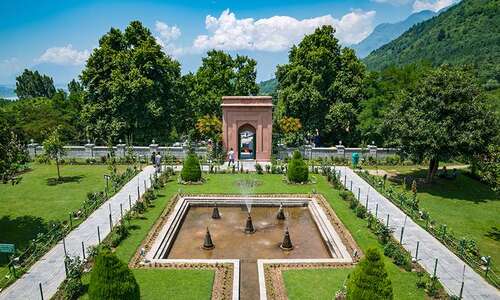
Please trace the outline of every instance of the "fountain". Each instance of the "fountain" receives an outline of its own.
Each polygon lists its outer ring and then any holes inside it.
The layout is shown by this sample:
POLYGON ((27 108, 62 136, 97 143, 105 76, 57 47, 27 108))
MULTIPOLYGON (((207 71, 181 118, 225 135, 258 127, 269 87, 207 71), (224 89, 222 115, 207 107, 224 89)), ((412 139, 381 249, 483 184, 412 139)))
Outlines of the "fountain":
POLYGON ((252 234, 256 231, 253 225, 252 220, 250 213, 248 213, 248 218, 247 216, 246 224, 244 232, 247 234, 252 234))
POLYGON ((285 216, 283 208, 283 204, 281 203, 278 211, 277 218, 279 220, 285 220, 285 216))
POLYGON ((218 208, 216 203, 215 202, 214 207, 212 213, 212 219, 219 219, 221 218, 219 212, 218 208))
POLYGON ((293 249, 294 247, 291 241, 289 232, 287 227, 285 232, 283 241, 280 246, 281 249, 285 251, 289 251, 293 249))
POLYGON ((202 247, 205 250, 211 250, 215 248, 214 244, 213 244, 212 240, 208 227, 207 228, 206 234, 204 239, 204 243, 202 247))

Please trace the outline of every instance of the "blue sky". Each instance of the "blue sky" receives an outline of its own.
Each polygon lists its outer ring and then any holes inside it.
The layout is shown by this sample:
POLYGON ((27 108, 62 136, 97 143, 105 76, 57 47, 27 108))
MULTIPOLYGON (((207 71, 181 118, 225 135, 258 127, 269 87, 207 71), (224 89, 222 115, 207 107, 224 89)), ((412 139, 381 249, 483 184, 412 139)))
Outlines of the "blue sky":
POLYGON ((426 9, 437 10, 450 4, 456 0, 369 0, 301 1, 297 0, 279 1, 217 1, 54 1, 21 1, 1 1, 0 6, 0 84, 11 84, 15 82, 15 77, 25 68, 37 69, 53 77, 56 83, 63 84, 78 76, 89 54, 98 44, 98 39, 112 27, 123 29, 131 20, 138 20, 148 27, 166 52, 181 62, 183 72, 195 71, 207 50, 214 48, 250 56, 258 61, 258 80, 265 80, 273 77, 276 65, 287 62, 287 54, 289 47, 317 26, 324 24, 332 24, 337 28, 339 40, 346 45, 358 42, 368 35, 378 23, 401 21, 415 11, 426 9))

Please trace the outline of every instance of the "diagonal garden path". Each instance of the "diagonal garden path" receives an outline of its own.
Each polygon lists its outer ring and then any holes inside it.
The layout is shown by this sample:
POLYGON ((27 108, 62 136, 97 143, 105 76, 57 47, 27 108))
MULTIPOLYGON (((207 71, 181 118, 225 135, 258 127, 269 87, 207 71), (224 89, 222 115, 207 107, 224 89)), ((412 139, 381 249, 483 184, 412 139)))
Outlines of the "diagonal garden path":
MULTIPOLYGON (((416 252, 417 242, 419 240, 418 261, 432 276, 437 258, 437 263, 436 274, 448 293, 459 296, 463 277, 464 284, 463 293, 463 299, 500 299, 500 292, 494 287, 487 283, 485 279, 479 275, 459 258, 424 229, 407 217, 403 238, 403 245, 414 257, 416 252), (464 265, 465 267, 465 275, 463 276, 464 265)), ((368 196, 368 210, 375 214, 375 210, 378 203, 378 219, 386 223, 388 218, 390 228, 394 230, 393 235, 396 240, 400 241, 401 229, 405 221, 405 214, 389 200, 375 190, 351 169, 346 167, 337 167, 337 172, 340 171, 341 175, 341 180, 346 188, 352 190, 353 194, 358 198, 358 187, 360 196, 360 203, 365 206, 367 194, 368 196)))
MULTIPOLYGON (((67 253, 71 256, 78 256, 82 257, 82 241, 85 248, 98 244, 98 236, 97 229, 99 226, 100 236, 103 240, 110 232, 110 222, 109 215, 111 210, 111 215, 112 223, 116 224, 121 218, 120 204, 123 208, 123 213, 129 210, 129 194, 131 198, 132 205, 137 201, 138 188, 141 195, 145 192, 145 185, 149 188, 151 184, 150 177, 154 175, 155 169, 151 166, 147 166, 118 192, 95 211, 83 222, 66 236, 65 243, 67 253)), ((43 299, 49 299, 56 293, 57 289, 66 277, 64 265, 64 246, 62 241, 56 245, 37 262, 30 269, 30 270, 0 294, 0 300, 29 299, 42 299, 39 283, 41 284, 43 293, 43 299)))

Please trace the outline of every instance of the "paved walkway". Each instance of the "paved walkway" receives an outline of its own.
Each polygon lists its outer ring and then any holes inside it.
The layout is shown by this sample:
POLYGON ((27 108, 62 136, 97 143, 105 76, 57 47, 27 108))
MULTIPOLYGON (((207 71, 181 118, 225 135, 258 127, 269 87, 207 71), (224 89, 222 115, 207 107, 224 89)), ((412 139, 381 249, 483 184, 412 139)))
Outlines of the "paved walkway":
MULTIPOLYGON (((65 242, 68 255, 75 256, 82 256, 82 240, 86 248, 98 244, 98 240, 97 227, 99 226, 101 239, 104 239, 110 232, 109 214, 111 209, 112 221, 114 225, 121 219, 120 204, 123 206, 124 213, 129 210, 129 196, 131 194, 132 206, 137 199, 137 186, 139 186, 141 196, 145 191, 144 182, 150 188, 150 182, 149 178, 154 174, 154 167, 148 166, 130 181, 116 194, 95 211, 81 224, 67 235, 65 242)), ((39 284, 40 282, 42 285, 44 299, 49 299, 56 293, 57 289, 65 278, 64 261, 64 252, 63 243, 61 241, 55 246, 30 268, 30 270, 0 294, 0 300, 29 299, 41 299, 39 284)))
MULTIPOLYGON (((438 261, 436 273, 440 281, 448 292, 453 295, 459 295, 463 276, 464 264, 465 267, 463 299, 500 299, 500 292, 494 287, 489 284, 479 275, 429 233, 414 222, 408 217, 406 221, 403 238, 403 246, 415 257, 417 241, 419 242, 418 262, 432 275, 434 271, 435 261, 437 257, 438 261)), ((352 183, 352 191, 357 198, 358 196, 358 187, 360 192, 360 203, 365 206, 367 194, 368 194, 368 209, 374 214, 377 203, 378 205, 378 218, 386 224, 389 213, 389 225, 394 231, 393 236, 399 241, 401 233, 401 229, 405 220, 405 214, 391 202, 375 190, 365 181, 349 168, 343 167, 337 167, 337 171, 341 171, 341 181, 347 189, 351 189, 351 181, 352 183)))

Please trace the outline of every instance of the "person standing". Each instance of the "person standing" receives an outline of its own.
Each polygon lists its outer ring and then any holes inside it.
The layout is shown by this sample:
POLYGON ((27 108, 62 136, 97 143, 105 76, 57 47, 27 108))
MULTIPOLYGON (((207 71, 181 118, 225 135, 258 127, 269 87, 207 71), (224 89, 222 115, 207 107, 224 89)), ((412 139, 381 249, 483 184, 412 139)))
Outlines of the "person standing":
POLYGON ((160 154, 160 152, 157 152, 156 156, 155 157, 155 165, 158 173, 159 172, 161 171, 161 158, 162 158, 160 154))
POLYGON ((234 158, 234 152, 233 148, 230 148, 230 149, 228 153, 228 167, 231 166, 231 162, 234 166, 235 163, 234 158))

